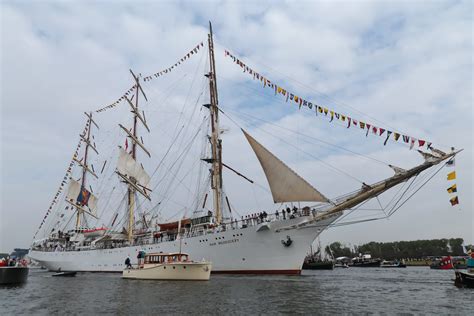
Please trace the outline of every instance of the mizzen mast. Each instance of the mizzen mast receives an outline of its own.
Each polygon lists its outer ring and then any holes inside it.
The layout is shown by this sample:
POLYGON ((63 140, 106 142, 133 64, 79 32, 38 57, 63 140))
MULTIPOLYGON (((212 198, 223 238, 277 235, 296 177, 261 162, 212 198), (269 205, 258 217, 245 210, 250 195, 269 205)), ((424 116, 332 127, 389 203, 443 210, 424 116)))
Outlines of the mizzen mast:
POLYGON ((214 212, 217 224, 220 224, 222 220, 222 140, 220 139, 219 118, 218 99, 216 75, 212 26, 211 22, 209 22, 209 31, 208 40, 209 50, 210 72, 205 76, 209 78, 210 103, 209 108, 210 112, 211 128, 211 134, 210 139, 212 156, 211 163, 212 161, 211 176, 211 187, 213 191, 214 203, 214 212))

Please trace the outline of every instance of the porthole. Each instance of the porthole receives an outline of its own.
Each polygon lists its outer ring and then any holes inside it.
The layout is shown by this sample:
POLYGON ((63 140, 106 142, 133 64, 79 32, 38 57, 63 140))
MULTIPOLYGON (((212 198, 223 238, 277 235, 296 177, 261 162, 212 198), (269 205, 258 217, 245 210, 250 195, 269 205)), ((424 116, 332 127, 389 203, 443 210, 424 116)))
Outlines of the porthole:
POLYGON ((186 266, 183 266, 183 269, 186 269, 186 266))
POLYGON ((173 265, 173 269, 176 269, 175 265, 174 267, 173 265))
POLYGON ((166 269, 166 266, 162 267, 165 269, 166 269))

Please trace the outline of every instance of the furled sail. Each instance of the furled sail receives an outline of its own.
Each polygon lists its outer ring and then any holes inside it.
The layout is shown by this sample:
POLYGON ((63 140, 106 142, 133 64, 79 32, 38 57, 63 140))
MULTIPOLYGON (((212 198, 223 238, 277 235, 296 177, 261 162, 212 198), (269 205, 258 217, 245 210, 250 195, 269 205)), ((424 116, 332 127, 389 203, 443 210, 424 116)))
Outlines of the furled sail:
POLYGON ((89 191, 80 185, 82 184, 72 179, 70 181, 68 190, 66 198, 68 202, 81 208, 87 207, 92 214, 96 214, 97 201, 98 199, 89 191))
POLYGON ((122 148, 120 148, 118 164, 117 165, 117 169, 121 174, 130 178, 134 178, 140 186, 142 186, 146 188, 150 181, 150 177, 143 168, 141 164, 139 163, 129 154, 122 148))
POLYGON ((327 198, 319 192, 310 184, 292 170, 290 168, 243 130, 242 130, 248 141, 255 153, 263 169, 269 184, 272 194, 275 203, 286 202, 310 201, 319 202, 329 202, 327 198))

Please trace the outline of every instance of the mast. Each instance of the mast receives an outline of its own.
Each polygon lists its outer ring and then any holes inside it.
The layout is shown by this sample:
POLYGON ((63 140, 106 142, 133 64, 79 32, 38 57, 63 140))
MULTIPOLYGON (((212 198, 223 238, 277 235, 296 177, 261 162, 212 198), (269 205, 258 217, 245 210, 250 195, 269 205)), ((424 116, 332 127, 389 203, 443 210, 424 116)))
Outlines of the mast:
POLYGON ((217 224, 220 224, 222 220, 222 140, 220 139, 219 118, 218 99, 217 86, 216 73, 214 51, 212 25, 209 21, 209 30, 208 41, 209 49, 210 71, 207 77, 209 78, 210 100, 209 111, 210 109, 211 131, 211 136, 210 138, 212 155, 211 182, 211 187, 213 191, 214 203, 214 212, 217 224))
MULTIPOLYGON (((80 165, 83 169, 81 183, 81 188, 85 188, 86 182, 86 177, 88 172, 97 177, 93 171, 89 169, 87 163, 89 147, 90 147, 96 152, 97 152, 96 148, 92 145, 90 140, 92 124, 98 127, 96 123, 92 120, 92 112, 88 113, 83 113, 88 117, 87 126, 88 126, 87 131, 87 138, 81 135, 82 140, 84 141, 86 145, 84 154, 84 158, 83 162, 75 159, 80 165)), ((78 230, 81 224, 81 216, 83 215, 84 211, 81 207, 76 207, 76 230, 78 230)))
MULTIPOLYGON (((150 177, 139 170, 134 173, 129 170, 122 170, 127 167, 122 167, 119 169, 123 172, 117 171, 118 175, 123 179, 128 186, 127 194, 128 196, 128 225, 127 234, 129 242, 133 243, 133 232, 135 224, 134 217, 135 203, 136 205, 135 194, 137 192, 150 199, 146 192, 151 190, 145 187, 148 183, 150 177), (148 177, 148 180, 145 180, 146 183, 142 183, 145 176, 148 177)), ((137 155, 137 144, 149 156, 151 156, 150 152, 145 148, 142 142, 139 141, 137 126, 139 120, 148 131, 150 131, 143 114, 143 117, 139 111, 139 94, 141 93, 146 101, 147 98, 140 84, 139 77, 137 77, 131 69, 130 72, 134 79, 135 83, 135 105, 126 96, 125 98, 132 110, 133 116, 133 124, 132 131, 130 131, 121 124, 118 125, 125 131, 132 142, 132 146, 130 154, 131 163, 135 167, 137 155)), ((124 159, 127 160, 128 153, 124 153, 124 159)))

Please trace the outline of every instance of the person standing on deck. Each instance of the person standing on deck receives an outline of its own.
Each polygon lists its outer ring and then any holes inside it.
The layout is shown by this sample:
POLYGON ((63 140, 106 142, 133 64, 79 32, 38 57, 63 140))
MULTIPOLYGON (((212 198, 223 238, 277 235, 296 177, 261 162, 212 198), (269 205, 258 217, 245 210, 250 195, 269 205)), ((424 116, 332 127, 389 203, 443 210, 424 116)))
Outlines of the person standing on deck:
POLYGON ((131 269, 132 267, 131 263, 130 258, 128 255, 125 261, 126 268, 131 269))

